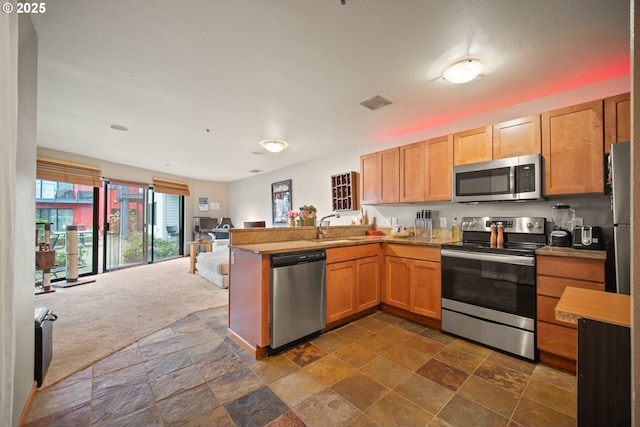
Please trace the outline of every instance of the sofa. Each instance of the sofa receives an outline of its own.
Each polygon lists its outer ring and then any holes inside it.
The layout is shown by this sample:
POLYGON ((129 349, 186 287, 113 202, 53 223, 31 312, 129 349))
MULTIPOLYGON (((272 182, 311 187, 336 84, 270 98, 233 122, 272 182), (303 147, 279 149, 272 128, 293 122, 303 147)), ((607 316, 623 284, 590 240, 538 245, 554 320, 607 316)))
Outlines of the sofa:
POLYGON ((200 252, 196 257, 196 261, 197 271, 200 276, 220 287, 224 289, 228 288, 229 284, 229 239, 222 240, 214 239, 212 244, 212 248, 211 252, 200 252))

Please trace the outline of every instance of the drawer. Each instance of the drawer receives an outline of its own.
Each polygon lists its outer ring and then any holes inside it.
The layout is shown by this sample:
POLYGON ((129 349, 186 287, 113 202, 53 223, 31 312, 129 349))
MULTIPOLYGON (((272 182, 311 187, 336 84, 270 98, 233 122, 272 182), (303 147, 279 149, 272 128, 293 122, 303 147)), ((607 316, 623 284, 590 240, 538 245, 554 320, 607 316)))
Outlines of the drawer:
POLYGON ((577 350, 577 330, 544 322, 537 321, 537 343, 538 349, 572 360, 576 360, 577 350))
POLYGON ((440 247, 429 247, 405 244, 391 244, 387 243, 384 246, 385 255, 398 257, 412 259, 431 261, 440 263, 440 247))
POLYGON ((536 259, 537 274, 589 281, 592 282, 599 282, 604 283, 604 260, 599 260, 563 257, 543 256, 538 256, 536 259))
POLYGON ((380 245, 376 243, 374 244, 356 245, 337 248, 330 248, 326 250, 326 262, 327 264, 369 257, 378 255, 380 250, 380 245))
POLYGON ((556 320, 555 315, 555 309, 559 300, 558 298, 553 298, 545 296, 537 296, 537 318, 538 320, 563 326, 575 329, 578 327, 574 324, 558 320, 556 320))
POLYGON ((537 279, 537 295, 544 295, 559 298, 561 297, 566 287, 574 287, 600 291, 604 291, 604 283, 587 282, 573 279, 569 279, 558 277, 547 276, 538 274, 537 279))

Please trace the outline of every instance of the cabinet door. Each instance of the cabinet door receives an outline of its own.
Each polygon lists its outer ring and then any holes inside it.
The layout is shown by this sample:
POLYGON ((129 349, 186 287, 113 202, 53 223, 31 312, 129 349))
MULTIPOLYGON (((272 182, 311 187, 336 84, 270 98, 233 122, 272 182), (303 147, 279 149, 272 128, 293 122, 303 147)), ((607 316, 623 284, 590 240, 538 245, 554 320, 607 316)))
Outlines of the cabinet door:
POLYGON ((399 200, 402 202, 416 202, 425 200, 424 188, 425 180, 425 154, 424 156, 425 147, 423 142, 420 142, 400 147, 400 191, 399 200))
POLYGON ((444 200, 452 200, 452 177, 453 155, 453 135, 449 135, 443 137, 427 140, 424 145, 425 149, 425 165, 426 169, 425 178, 425 200, 429 201, 444 200))
POLYGON ((593 193, 603 192, 604 188, 603 165, 603 101, 599 100, 553 111, 542 113, 542 152, 545 159, 545 183, 546 195, 593 193))
POLYGON ((535 115, 527 117, 508 121, 493 126, 493 159, 499 159, 525 155, 541 153, 541 123, 540 115, 535 115))
POLYGON ((605 146, 604 148, 606 153, 610 152, 610 146, 614 143, 629 141, 631 140, 631 116, 630 112, 631 106, 630 97, 630 93, 623 94, 607 98, 604 101, 605 138, 605 146))
POLYGON ((492 160, 492 125, 486 127, 478 128, 454 134, 453 138, 454 148, 454 165, 459 165, 492 160))
POLYGON ((332 264, 327 264, 326 269, 326 319, 327 323, 333 322, 355 313, 355 291, 356 269, 354 260, 332 264))
POLYGON ((410 312, 435 319, 441 319, 441 269, 439 263, 426 261, 411 260, 410 312))
POLYGON ((355 311, 358 312, 378 305, 380 301, 380 296, 379 275, 380 266, 378 261, 378 257, 370 257, 366 258, 355 260, 356 273, 355 284, 355 311))
POLYGON ((399 148, 394 148, 380 152, 380 194, 378 202, 381 203, 395 203, 399 202, 399 148))
POLYGON ((361 200, 362 204, 373 204, 378 203, 379 199, 381 178, 380 177, 380 157, 379 153, 371 153, 371 154, 360 156, 360 175, 362 199, 361 200))
POLYGON ((385 283, 384 302, 390 305, 407 310, 410 310, 410 268, 408 260, 402 258, 386 256, 385 265, 385 283))

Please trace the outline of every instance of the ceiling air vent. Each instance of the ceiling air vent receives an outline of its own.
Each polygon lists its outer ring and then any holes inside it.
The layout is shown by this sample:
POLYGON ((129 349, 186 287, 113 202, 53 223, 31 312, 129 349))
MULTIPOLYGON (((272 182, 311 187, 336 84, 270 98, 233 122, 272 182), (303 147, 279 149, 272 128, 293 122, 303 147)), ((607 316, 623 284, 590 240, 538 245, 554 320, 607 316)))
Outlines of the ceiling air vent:
POLYGON ((359 103, 363 106, 373 111, 395 103, 396 101, 388 97, 381 95, 378 95, 359 103))
POLYGON ((258 173, 263 172, 263 170, 255 169, 251 169, 253 170, 249 170, 249 173, 258 173))

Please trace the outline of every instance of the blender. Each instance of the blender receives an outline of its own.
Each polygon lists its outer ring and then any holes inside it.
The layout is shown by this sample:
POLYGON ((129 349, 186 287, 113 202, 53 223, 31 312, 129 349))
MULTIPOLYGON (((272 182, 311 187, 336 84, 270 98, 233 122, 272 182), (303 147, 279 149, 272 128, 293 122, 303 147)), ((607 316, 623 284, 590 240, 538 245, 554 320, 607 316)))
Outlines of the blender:
POLYGON ((575 210, 570 208, 570 205, 558 204, 552 206, 552 215, 553 227, 549 237, 549 245, 559 247, 572 247, 572 232, 575 221, 575 210))

